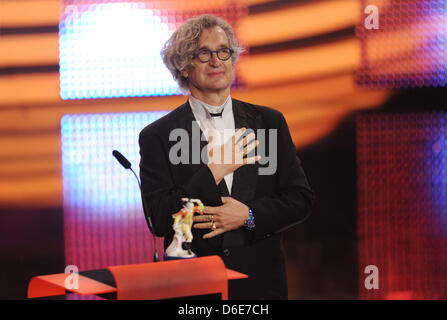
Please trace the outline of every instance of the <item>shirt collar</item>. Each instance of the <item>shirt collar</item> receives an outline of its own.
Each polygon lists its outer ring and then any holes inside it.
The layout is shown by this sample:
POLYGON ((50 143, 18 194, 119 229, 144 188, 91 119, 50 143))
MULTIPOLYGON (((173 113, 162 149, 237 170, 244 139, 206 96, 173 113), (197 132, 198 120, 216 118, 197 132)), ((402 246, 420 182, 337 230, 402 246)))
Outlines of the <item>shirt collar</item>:
POLYGON ((223 112, 222 117, 231 109, 231 96, 229 95, 225 101, 221 106, 213 106, 206 103, 190 95, 189 98, 190 105, 194 112, 197 112, 203 115, 207 118, 214 118, 212 117, 211 117, 210 113, 218 113, 223 112))

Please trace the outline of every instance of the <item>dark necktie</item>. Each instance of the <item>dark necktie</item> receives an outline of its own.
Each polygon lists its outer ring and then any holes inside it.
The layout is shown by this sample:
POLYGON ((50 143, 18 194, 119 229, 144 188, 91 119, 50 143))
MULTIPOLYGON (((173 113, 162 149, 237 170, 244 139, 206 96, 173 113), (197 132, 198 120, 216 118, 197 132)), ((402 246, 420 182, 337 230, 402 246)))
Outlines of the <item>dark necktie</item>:
POLYGON ((210 116, 213 117, 222 117, 223 112, 225 108, 222 108, 221 112, 219 113, 213 113, 209 112, 210 116))
POLYGON ((223 197, 227 197, 229 196, 229 192, 226 184, 225 179, 222 179, 218 186, 219 191, 221 196, 223 197))
POLYGON ((211 117, 221 117, 223 112, 223 109, 222 112, 218 113, 209 113, 211 117))

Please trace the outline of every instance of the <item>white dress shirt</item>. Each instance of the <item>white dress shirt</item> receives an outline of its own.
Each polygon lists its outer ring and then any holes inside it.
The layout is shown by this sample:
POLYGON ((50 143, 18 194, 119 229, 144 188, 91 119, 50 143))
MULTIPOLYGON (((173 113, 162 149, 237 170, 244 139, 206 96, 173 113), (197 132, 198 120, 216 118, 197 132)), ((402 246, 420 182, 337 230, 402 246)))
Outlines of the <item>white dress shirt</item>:
MULTIPOLYGON (((235 132, 235 126, 232 105, 232 100, 230 95, 221 106, 212 106, 192 96, 189 96, 189 102, 195 118, 199 126, 208 141, 208 130, 213 129, 219 133, 218 137, 220 141, 216 141, 217 145, 225 143, 235 132), (213 117, 208 113, 219 113, 222 112, 222 116, 217 117, 213 117)), ((231 194, 232 185, 233 179, 233 172, 228 174, 224 177, 230 196, 231 194)))

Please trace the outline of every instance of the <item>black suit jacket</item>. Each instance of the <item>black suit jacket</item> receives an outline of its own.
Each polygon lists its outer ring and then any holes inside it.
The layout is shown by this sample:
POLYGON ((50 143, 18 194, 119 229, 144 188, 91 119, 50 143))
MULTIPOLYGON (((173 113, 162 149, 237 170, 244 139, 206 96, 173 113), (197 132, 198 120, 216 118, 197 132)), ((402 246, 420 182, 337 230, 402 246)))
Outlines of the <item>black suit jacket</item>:
MULTIPOLYGON (((287 299, 287 283, 284 258, 280 234, 283 230, 303 221, 310 213, 314 198, 296 153, 287 124, 282 114, 278 111, 267 107, 259 106, 233 99, 233 112, 236 129, 244 127, 253 129, 256 135, 256 129, 277 129, 277 169, 274 175, 258 175, 258 169, 263 166, 258 163, 243 166, 234 172, 231 196, 245 204, 253 210, 256 226, 253 231, 240 228, 204 241, 201 237, 212 230, 193 229, 192 249, 198 256, 217 255, 221 256, 227 267, 249 275, 248 279, 231 281, 229 289, 230 299, 287 299)), ((178 142, 169 140, 170 131, 179 128, 186 129, 191 137, 194 118, 190 105, 186 102, 165 116, 152 123, 142 130, 139 137, 141 161, 140 168, 143 198, 147 214, 152 218, 155 235, 165 237, 165 246, 169 245, 173 235, 171 214, 177 212, 182 206, 181 197, 200 198, 206 207, 222 205, 221 196, 227 195, 225 179, 217 186, 211 172, 205 163, 192 163, 193 139, 189 141, 190 146, 189 163, 173 165, 169 160, 169 149, 178 142)), ((195 144, 200 144, 200 150, 206 147, 207 141, 195 140, 195 144)))

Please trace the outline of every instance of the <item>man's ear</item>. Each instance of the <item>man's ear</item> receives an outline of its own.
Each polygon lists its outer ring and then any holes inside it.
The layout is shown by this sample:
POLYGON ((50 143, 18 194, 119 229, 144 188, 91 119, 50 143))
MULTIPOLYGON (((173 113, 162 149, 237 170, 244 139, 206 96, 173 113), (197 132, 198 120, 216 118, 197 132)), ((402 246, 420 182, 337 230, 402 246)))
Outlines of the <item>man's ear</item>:
POLYGON ((188 73, 186 69, 186 68, 182 70, 181 73, 182 77, 187 78, 188 78, 188 73))

